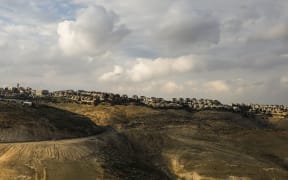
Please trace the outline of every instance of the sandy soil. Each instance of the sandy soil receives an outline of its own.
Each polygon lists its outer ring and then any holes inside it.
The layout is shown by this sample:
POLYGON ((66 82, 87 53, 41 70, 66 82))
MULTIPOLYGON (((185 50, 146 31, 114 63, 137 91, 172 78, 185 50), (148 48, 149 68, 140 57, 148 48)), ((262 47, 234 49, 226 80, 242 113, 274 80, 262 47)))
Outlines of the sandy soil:
POLYGON ((0 179, 6 180, 15 179, 28 179, 39 180, 54 179, 52 180, 63 179, 75 180, 82 179, 88 180, 103 179, 123 179, 128 176, 131 179, 148 176, 146 178, 157 177, 160 179, 164 176, 155 172, 146 170, 144 166, 139 168, 134 168, 133 165, 138 163, 130 156, 133 152, 127 143, 123 141, 122 137, 112 130, 108 130, 108 131, 96 136, 54 141, 28 142, 16 143, 0 143, 0 179))

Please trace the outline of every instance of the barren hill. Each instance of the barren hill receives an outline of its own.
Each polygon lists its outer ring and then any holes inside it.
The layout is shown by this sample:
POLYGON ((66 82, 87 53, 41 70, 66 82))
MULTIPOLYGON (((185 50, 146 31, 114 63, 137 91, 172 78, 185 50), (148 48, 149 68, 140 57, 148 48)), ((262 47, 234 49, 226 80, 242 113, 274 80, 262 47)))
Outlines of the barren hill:
MULTIPOLYGON (((230 112, 212 111, 189 112, 182 110, 157 110, 145 107, 137 106, 82 106, 70 104, 63 104, 57 107, 84 115, 100 125, 110 125, 127 137, 136 154, 144 161, 151 163, 163 171, 172 179, 199 179, 203 178, 214 179, 287 179, 288 177, 288 130, 280 127, 278 122, 276 127, 273 124, 258 118, 248 118, 240 114, 230 112)), ((287 122, 284 118, 282 121, 287 122)))
POLYGON ((76 137, 82 137, 92 135, 94 135, 103 131, 103 128, 96 125, 88 118, 84 116, 67 111, 44 105, 40 105, 35 107, 27 107, 20 104, 8 102, 0 102, 0 142, 16 142, 39 141, 55 139, 60 139, 76 137))
POLYGON ((0 179, 113 179, 288 179, 288 134, 287 130, 279 128, 255 118, 248 118, 238 113, 211 111, 189 112, 181 110, 158 110, 140 106, 118 106, 100 105, 95 107, 91 106, 72 104, 50 104, 50 106, 30 107, 23 107, 12 104, 1 104, 1 127, 0 136, 2 140, 0 147, 0 179), (42 142, 22 142, 26 141, 39 140, 42 142), (48 140, 52 138, 64 140, 48 140), (17 129, 23 129, 16 134, 17 129), (13 114, 12 109, 17 113, 13 114))

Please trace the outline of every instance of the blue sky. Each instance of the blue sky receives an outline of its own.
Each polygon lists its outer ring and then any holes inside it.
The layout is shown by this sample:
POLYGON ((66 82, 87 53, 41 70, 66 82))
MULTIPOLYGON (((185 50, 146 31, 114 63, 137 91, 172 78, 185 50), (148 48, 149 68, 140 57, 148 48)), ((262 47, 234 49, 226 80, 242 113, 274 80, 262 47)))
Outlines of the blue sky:
POLYGON ((50 89, 83 89, 152 96, 159 96, 167 98, 176 97, 189 97, 218 99, 226 103, 237 102, 250 102, 270 104, 287 104, 288 93, 288 2, 284 0, 246 0, 242 1, 230 0, 176 0, 160 0, 156 1, 142 0, 129 0, 123 1, 109 0, 53 0, 49 1, 29 0, 2 0, 0 8, 0 85, 11 85, 17 82, 37 88, 50 89))

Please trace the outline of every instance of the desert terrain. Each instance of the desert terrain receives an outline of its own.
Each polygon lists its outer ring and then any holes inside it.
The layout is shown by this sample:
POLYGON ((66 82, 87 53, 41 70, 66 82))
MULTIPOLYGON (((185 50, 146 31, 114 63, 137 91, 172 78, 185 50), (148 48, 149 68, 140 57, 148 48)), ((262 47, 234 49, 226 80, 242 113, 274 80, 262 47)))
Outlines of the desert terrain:
POLYGON ((131 179, 241 179, 288 179, 288 142, 287 119, 278 120, 250 117, 237 113, 221 111, 206 111, 190 112, 182 110, 164 110, 132 105, 102 105, 94 106, 74 104, 55 104, 51 103, 32 107, 26 107, 14 103, 0 102, 0 179, 34 179, 38 180, 45 179, 131 179))

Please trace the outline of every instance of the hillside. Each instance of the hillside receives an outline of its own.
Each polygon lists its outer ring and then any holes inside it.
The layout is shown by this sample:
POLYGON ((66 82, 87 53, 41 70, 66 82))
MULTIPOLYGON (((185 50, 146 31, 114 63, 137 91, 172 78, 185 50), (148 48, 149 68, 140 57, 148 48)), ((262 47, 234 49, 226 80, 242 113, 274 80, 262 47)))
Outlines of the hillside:
POLYGON ((279 121, 273 125, 259 118, 248 118, 236 113, 211 111, 188 112, 183 110, 158 110, 140 106, 115 106, 105 105, 93 106, 73 104, 52 104, 36 107, 24 107, 13 104, 1 104, 1 127, 0 136, 2 140, 0 147, 0 179, 97 179, 288 179, 288 131, 284 128, 280 128, 279 121), (27 140, 40 142, 22 142, 27 140), (16 134, 17 129, 24 129, 16 134), (46 117, 46 121, 39 120, 46 117))
POLYGON ((44 105, 39 105, 35 107, 27 107, 20 104, 10 102, 6 102, 0 101, 0 142, 19 142, 36 141, 56 139, 60 139, 76 137, 82 137, 97 134, 103 131, 103 128, 96 125, 90 120, 87 117, 67 111, 44 105))
POLYGON ((110 125, 127 137, 140 158, 149 162, 156 166, 172 178, 194 179, 201 176, 222 179, 235 177, 239 177, 255 179, 287 179, 288 175, 288 144, 286 143, 288 139, 288 132, 284 128, 279 129, 268 122, 257 119, 244 117, 240 114, 228 112, 207 111, 203 111, 192 113, 181 110, 158 110, 137 106, 82 106, 70 104, 63 104, 57 107, 88 116, 94 122, 100 125, 110 125))

